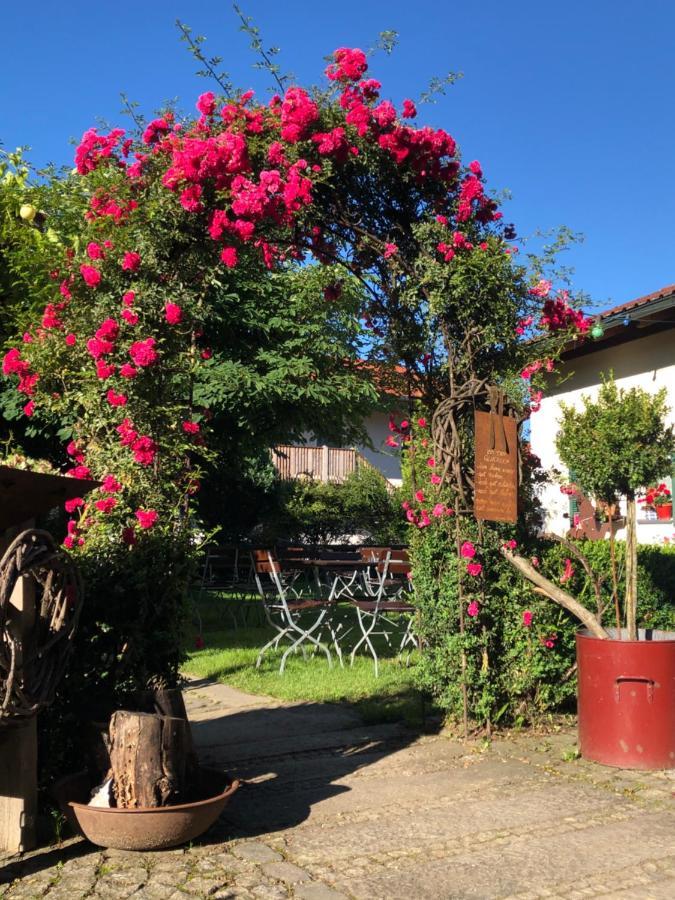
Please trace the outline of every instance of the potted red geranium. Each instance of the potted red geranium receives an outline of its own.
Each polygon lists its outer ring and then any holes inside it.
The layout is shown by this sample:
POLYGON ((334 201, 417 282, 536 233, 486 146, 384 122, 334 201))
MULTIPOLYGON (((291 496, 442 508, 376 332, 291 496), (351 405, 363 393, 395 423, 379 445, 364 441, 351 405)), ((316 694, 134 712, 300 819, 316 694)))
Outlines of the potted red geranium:
POLYGON ((662 482, 657 485, 647 488, 644 498, 641 498, 639 502, 647 508, 654 508, 658 520, 670 520, 672 517, 672 500, 671 491, 667 488, 666 483, 662 482))

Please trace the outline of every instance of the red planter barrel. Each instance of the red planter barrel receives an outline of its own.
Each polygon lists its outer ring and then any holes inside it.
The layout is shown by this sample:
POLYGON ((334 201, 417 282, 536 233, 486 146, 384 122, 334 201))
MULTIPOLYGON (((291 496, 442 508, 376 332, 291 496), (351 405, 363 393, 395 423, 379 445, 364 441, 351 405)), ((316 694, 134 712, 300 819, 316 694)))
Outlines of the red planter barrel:
MULTIPOLYGON (((636 769, 675 768, 675 633, 640 629, 638 640, 600 640, 584 629, 576 635, 578 674, 578 726, 581 757, 611 766, 636 769)), ((614 638, 616 629, 607 629, 614 638)))
POLYGON ((672 517, 672 512, 673 510, 672 503, 656 506, 657 519, 662 520, 670 520, 672 517))

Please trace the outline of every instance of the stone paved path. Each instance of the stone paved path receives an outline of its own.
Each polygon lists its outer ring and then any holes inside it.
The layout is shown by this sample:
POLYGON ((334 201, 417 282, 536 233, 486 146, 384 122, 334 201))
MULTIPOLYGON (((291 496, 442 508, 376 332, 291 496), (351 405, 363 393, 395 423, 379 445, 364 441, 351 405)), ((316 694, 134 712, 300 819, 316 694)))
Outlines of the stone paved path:
POLYGON ((409 900, 413 898, 611 898, 615 900, 675 900, 675 771, 648 774, 604 768, 573 758, 574 734, 570 731, 541 737, 530 733, 497 739, 489 746, 457 743, 445 735, 418 737, 399 725, 364 726, 350 710, 313 704, 283 704, 269 698, 248 696, 222 685, 193 683, 185 694, 201 759, 248 779, 218 824, 200 841, 187 848, 160 853, 104 852, 78 839, 19 858, 0 860, 0 896, 8 900, 98 898, 146 900, 185 900, 189 898, 336 900, 409 900))

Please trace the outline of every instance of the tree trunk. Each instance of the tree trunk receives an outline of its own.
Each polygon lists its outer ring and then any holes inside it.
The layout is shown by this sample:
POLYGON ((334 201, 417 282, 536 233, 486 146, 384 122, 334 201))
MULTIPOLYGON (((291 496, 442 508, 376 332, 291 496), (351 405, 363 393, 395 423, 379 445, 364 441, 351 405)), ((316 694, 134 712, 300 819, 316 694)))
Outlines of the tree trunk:
POLYGON ((117 711, 112 716, 110 726, 110 745, 111 772, 113 779, 113 794, 118 808, 151 808, 166 805, 170 802, 179 802, 185 795, 186 767, 189 752, 188 729, 187 722, 182 719, 151 714, 125 711, 117 711))
POLYGON ((612 600, 614 605, 617 634, 617 639, 621 640, 621 617, 619 603, 618 584, 618 580, 616 560, 616 545, 614 527, 614 513, 616 508, 615 504, 609 504, 607 508, 609 517, 609 530, 610 558, 612 585, 612 600))
POLYGON ((628 497, 627 502, 626 531, 626 560, 625 564, 626 582, 625 607, 626 613, 626 624, 628 640, 637 640, 637 630, 636 626, 637 612, 637 537, 636 502, 634 497, 628 497))

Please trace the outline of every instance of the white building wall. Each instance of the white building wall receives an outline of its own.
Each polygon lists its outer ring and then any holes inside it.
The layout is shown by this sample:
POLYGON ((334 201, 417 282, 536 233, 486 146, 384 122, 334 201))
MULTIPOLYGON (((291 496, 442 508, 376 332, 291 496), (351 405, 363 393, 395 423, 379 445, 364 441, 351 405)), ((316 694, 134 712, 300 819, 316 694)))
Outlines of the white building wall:
MULTIPOLYGON (((566 362, 563 372, 568 375, 565 382, 549 389, 539 411, 532 414, 530 435, 532 450, 541 460, 543 467, 552 474, 557 470, 561 476, 558 481, 567 481, 567 472, 556 453, 555 442, 561 416, 560 402, 579 408, 582 404, 582 394, 596 398, 602 379, 600 375, 613 372, 617 385, 624 388, 639 387, 653 393, 665 386, 669 395, 669 422, 675 424, 675 331, 666 331, 595 352, 566 362)), ((546 528, 563 535, 570 527, 568 515, 568 497, 560 492, 559 483, 545 487, 542 497, 547 515, 546 528)), ((661 543, 664 538, 673 538, 674 526, 672 522, 658 523, 638 522, 638 540, 644 543, 661 543)), ((622 539, 623 533, 618 531, 618 537, 622 539)))
POLYGON ((392 448, 388 448, 385 444, 386 439, 391 433, 388 426, 389 420, 389 414, 384 412, 376 412, 367 418, 364 424, 373 448, 363 447, 358 448, 362 455, 392 483, 398 487, 401 483, 401 469, 399 453, 392 448))

